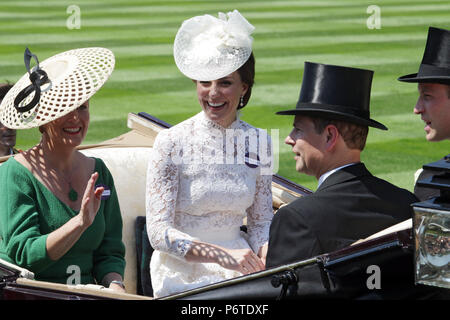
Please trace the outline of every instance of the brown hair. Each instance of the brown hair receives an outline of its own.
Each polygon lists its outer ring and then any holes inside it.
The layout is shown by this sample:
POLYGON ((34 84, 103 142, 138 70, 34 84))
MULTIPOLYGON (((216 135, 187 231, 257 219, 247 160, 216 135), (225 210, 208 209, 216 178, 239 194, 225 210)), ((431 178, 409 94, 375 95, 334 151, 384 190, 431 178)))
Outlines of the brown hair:
POLYGON ((313 121, 316 133, 321 134, 328 125, 333 125, 337 128, 348 148, 353 149, 358 149, 362 151, 364 148, 366 143, 368 132, 368 126, 364 126, 356 124, 343 121, 321 118, 311 117, 312 122, 313 121))
POLYGON ((240 67, 237 71, 239 74, 242 81, 248 85, 248 88, 246 93, 243 98, 243 106, 238 105, 238 109, 240 109, 246 106, 250 98, 253 85, 254 85, 255 69, 255 59, 252 51, 250 56, 243 66, 240 67))
POLYGON ((12 84, 8 83, 1 83, 0 86, 0 101, 5 97, 7 93, 13 86, 12 84))
MULTIPOLYGON (((6 95, 9 90, 13 87, 13 85, 9 83, 0 83, 0 103, 6 95)), ((4 125, 1 123, 0 121, 0 125, 4 125)))

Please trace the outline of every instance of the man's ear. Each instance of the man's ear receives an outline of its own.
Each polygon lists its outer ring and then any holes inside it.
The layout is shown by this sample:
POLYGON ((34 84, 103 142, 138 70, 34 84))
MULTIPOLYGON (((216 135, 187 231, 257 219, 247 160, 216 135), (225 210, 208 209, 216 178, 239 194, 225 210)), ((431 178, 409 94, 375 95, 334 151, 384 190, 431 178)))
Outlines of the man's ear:
POLYGON ((338 141, 340 135, 339 131, 335 125, 329 124, 324 130, 327 151, 332 151, 335 147, 338 141))

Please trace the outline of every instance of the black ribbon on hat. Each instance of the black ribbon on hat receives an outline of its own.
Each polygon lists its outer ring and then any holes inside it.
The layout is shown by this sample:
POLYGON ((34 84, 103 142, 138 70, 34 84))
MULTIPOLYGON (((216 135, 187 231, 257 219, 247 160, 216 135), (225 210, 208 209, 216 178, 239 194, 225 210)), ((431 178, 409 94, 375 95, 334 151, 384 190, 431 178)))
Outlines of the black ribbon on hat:
POLYGON ((39 67, 39 62, 37 56, 32 53, 27 47, 24 53, 24 60, 25 66, 27 70, 31 84, 19 92, 14 101, 14 107, 18 112, 23 113, 29 111, 38 104, 41 96, 41 87, 43 84, 50 83, 46 72, 39 67), (19 106, 21 102, 29 96, 29 95, 34 92, 34 96, 31 102, 23 106, 19 106), (33 72, 30 71, 30 63, 32 57, 36 62, 36 66, 33 72))

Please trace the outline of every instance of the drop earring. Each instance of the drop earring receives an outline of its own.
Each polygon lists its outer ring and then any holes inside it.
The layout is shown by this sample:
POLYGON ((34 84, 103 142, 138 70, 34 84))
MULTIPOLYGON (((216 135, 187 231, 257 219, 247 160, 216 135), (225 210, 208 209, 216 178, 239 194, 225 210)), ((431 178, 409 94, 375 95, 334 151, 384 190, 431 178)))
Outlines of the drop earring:
POLYGON ((243 98, 245 97, 241 96, 240 99, 240 107, 243 107, 244 105, 244 103, 243 98))

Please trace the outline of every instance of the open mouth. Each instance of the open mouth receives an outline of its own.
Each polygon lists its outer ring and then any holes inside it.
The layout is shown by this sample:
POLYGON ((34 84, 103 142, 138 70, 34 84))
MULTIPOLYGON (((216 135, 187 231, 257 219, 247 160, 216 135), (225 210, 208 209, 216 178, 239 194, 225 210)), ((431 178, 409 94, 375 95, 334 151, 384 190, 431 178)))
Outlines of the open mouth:
POLYGON ((63 128, 63 130, 65 133, 72 134, 74 135, 79 133, 80 131, 81 133, 81 127, 72 127, 68 128, 63 128))
POLYGON ((215 103, 207 101, 207 105, 212 108, 217 109, 222 107, 225 106, 226 103, 224 102, 215 103))

